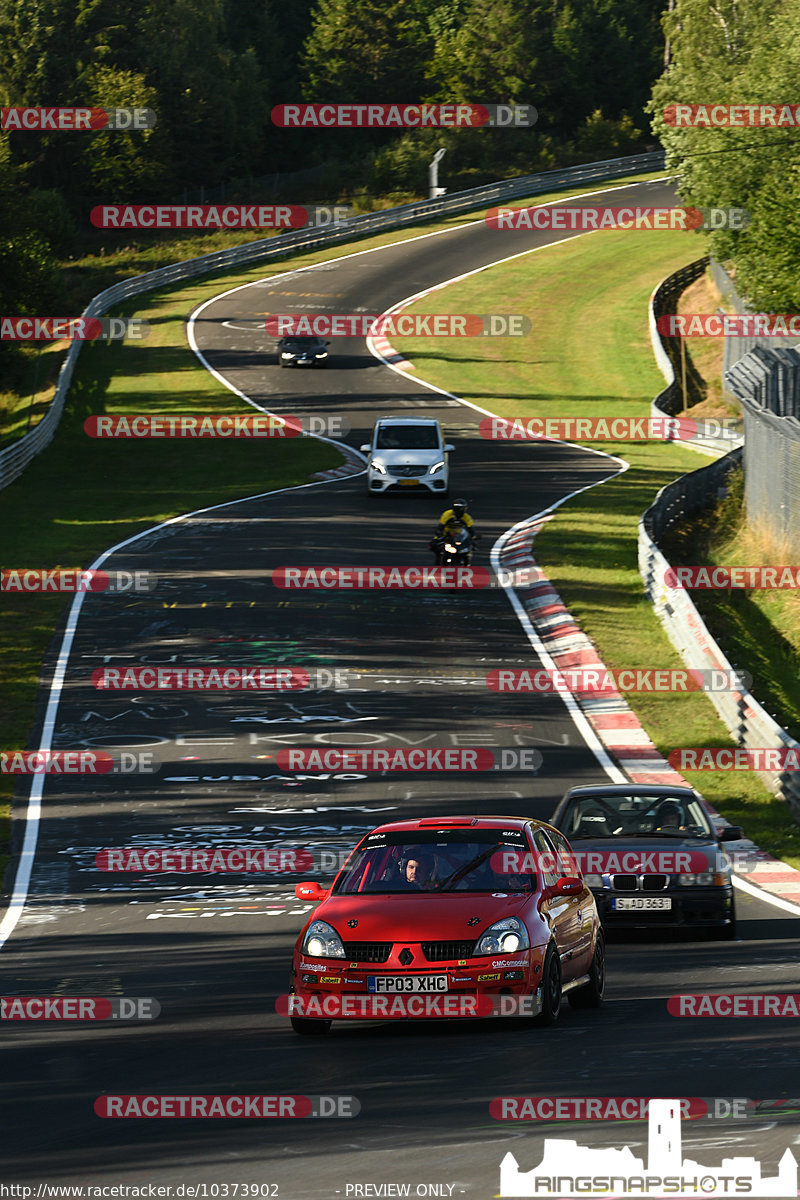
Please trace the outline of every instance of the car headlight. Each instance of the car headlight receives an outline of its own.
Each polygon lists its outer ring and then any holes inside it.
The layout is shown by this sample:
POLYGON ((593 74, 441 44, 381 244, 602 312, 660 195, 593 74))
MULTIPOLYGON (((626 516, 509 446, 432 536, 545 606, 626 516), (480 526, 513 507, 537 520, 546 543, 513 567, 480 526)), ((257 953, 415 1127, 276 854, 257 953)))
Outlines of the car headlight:
POLYGON ((302 952, 312 957, 331 958, 346 958, 342 942, 336 931, 327 922, 316 920, 311 922, 305 935, 302 946, 302 952))
POLYGON ((444 460, 442 460, 437 462, 430 467, 430 474, 433 475, 439 472, 444 469, 444 460))
POLYGON ((596 874, 584 874, 583 877, 586 884, 590 889, 602 889, 604 885, 602 875, 596 874))
POLYGON ((316 352, 315 357, 319 359, 326 358, 327 358, 328 354, 327 351, 316 352))
POLYGON ((682 886, 719 886, 721 887, 730 886, 731 882, 731 877, 730 870, 724 871, 716 871, 711 870, 700 873, 691 874, 680 874, 678 877, 678 883, 682 886))
POLYGON ((378 460, 372 460, 369 465, 371 469, 380 474, 387 474, 386 467, 378 460))
POLYGON ((292 358, 294 357, 294 353, 292 352, 284 351, 280 354, 282 358, 292 358))
POLYGON ((512 953, 529 948, 530 944, 526 927, 517 917, 509 917, 496 922, 486 930, 477 943, 474 951, 475 955, 492 955, 504 953, 512 953))

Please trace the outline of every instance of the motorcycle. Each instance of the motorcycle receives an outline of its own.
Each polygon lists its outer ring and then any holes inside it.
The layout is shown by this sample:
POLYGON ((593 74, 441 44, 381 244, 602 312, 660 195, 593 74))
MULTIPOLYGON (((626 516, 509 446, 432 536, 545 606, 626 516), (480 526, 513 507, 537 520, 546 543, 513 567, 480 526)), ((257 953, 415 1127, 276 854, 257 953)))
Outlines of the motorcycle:
POLYGON ((431 540, 430 547, 435 553, 437 566, 470 565, 473 547, 473 538, 467 526, 460 522, 452 522, 443 533, 431 540))

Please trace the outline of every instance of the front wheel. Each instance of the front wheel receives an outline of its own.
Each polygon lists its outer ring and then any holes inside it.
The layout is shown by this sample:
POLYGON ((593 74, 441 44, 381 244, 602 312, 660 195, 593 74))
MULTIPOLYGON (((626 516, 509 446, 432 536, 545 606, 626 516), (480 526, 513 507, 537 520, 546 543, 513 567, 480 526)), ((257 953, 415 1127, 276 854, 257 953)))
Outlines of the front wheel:
POLYGON ((294 1032, 302 1036, 323 1036, 329 1033, 332 1024, 332 1020, 324 1020, 292 1016, 291 1023, 294 1032))
POLYGON ((558 1022, 562 996, 561 970, 558 955, 552 942, 548 947, 545 958, 542 975, 542 1008, 540 1014, 534 1019, 537 1024, 544 1026, 553 1026, 558 1022))
POLYGON ((571 1006, 578 1009, 589 1008, 600 1008, 603 1002, 605 982, 605 946, 603 934, 599 932, 597 937, 595 949, 589 974, 589 981, 582 987, 568 993, 568 1000, 571 1006))

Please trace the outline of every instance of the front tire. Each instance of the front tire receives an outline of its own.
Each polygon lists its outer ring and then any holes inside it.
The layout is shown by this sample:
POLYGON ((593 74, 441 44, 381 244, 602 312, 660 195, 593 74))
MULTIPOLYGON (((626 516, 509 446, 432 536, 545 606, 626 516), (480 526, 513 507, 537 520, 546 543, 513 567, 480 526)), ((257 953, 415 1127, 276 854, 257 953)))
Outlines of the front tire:
POLYGON ((330 1032, 332 1021, 291 1016, 291 1024, 294 1032, 302 1036, 322 1036, 326 1035, 330 1032))
POLYGON ((602 932, 598 932, 595 949, 589 974, 589 981, 583 986, 568 993, 568 1000, 571 1006, 577 1009, 598 1008, 602 1007, 605 984, 605 944, 602 932))
POLYGON ((562 987, 560 961, 553 943, 549 944, 546 954, 542 974, 542 1008, 540 1014, 534 1019, 537 1025, 552 1027, 558 1022, 562 996, 562 987))

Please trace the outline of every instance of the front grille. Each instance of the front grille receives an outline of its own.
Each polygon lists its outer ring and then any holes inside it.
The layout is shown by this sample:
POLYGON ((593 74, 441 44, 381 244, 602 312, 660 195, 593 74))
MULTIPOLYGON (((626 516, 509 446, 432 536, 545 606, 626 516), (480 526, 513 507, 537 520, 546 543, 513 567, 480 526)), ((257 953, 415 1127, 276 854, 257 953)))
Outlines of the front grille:
POLYGON ((665 890, 669 885, 669 876, 664 874, 629 875, 623 874, 611 874, 610 879, 611 889, 616 892, 630 893, 639 891, 644 892, 656 892, 665 890))
POLYGON ((428 469, 425 465, 404 465, 402 466, 394 466, 390 468, 391 474, 401 477, 419 477, 425 475, 428 469))
POLYGON ((392 943, 350 942, 343 943, 345 955, 349 960, 354 962, 383 963, 387 961, 391 953, 392 943))
POLYGON ((669 877, 665 874, 652 874, 642 876, 642 881, 641 890, 644 892, 654 892, 663 890, 667 888, 669 884, 669 877))
POLYGON ((424 957, 430 962, 454 960, 462 959, 471 957, 476 942, 472 941, 421 943, 424 957))

